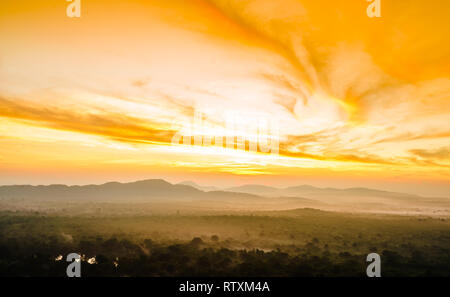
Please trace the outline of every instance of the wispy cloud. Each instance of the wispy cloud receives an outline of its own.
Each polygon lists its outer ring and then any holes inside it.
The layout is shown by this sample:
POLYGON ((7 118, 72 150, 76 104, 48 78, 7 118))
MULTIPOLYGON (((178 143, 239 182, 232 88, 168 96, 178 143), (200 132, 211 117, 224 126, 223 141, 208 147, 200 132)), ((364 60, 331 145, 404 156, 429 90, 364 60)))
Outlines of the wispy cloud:
MULTIPOLYGON (((191 123, 196 111, 203 112, 208 123, 224 127, 223 120, 227 111, 245 114, 261 114, 280 125, 280 159, 264 167, 252 166, 252 154, 227 162, 208 163, 196 152, 197 171, 224 171, 237 173, 280 172, 289 175, 302 174, 302 162, 332 171, 339 169, 361 175, 372 170, 381 175, 398 170, 409 177, 418 174, 436 176, 447 169, 450 107, 450 43, 441 38, 450 34, 450 19, 445 15, 450 7, 450 2, 433 0, 408 6, 408 1, 384 1, 382 20, 369 19, 365 13, 367 3, 363 1, 293 0, 213 0, 133 1, 117 9, 118 0, 100 0, 89 2, 89 14, 76 22, 67 22, 50 0, 1 1, 2 23, 0 31, 5 41, 0 49, 0 121, 11 129, 2 140, 0 150, 20 161, 19 153, 7 150, 14 142, 10 135, 24 133, 16 139, 34 141, 31 135, 41 128, 95 136, 120 145, 145 148, 156 146, 167 151, 174 133, 191 123)), ((166 163, 168 168, 173 164, 156 154, 134 159, 166 163)), ((170 155, 179 158, 190 153, 190 149, 180 149, 170 155)), ((177 169, 187 164, 177 158, 177 169)), ((50 137, 51 132, 45 130, 41 137, 50 137)))
POLYGON ((423 149, 416 149, 410 150, 411 153, 417 156, 425 159, 440 160, 446 161, 450 160, 450 147, 444 147, 437 149, 433 150, 423 149))
POLYGON ((13 101, 0 98, 0 117, 4 117, 29 123, 31 125, 41 126, 59 130, 71 131, 97 135, 122 141, 150 142, 159 142, 166 143, 170 142, 176 131, 157 127, 161 124, 151 123, 150 121, 110 112, 97 112, 81 110, 79 111, 58 109, 54 107, 34 106, 28 106, 15 100, 13 101))

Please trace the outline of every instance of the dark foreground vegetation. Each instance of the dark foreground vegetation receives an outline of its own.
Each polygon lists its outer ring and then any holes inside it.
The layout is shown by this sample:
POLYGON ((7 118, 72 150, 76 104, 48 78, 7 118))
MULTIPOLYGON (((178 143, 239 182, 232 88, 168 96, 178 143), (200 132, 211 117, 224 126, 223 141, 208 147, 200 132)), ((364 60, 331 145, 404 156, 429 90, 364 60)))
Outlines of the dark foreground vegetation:
POLYGON ((83 255, 82 276, 365 276, 367 254, 373 252, 381 254, 383 276, 450 276, 450 220, 443 218, 350 214, 327 212, 307 209, 293 211, 249 213, 169 215, 67 216, 20 212, 4 212, 0 214, 0 276, 65 276, 67 254, 75 252, 83 255))

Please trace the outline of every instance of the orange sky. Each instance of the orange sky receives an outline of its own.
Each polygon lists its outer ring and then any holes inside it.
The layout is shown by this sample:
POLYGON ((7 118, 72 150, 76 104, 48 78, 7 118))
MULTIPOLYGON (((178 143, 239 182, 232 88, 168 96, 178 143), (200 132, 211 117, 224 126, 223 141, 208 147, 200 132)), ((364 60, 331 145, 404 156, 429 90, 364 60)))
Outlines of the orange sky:
POLYGON ((125 1, 111 0, 82 0, 82 18, 68 18, 65 13, 68 2, 61 0, 2 0, 0 6, 0 184, 31 183, 85 183, 115 180, 123 181, 159 177, 174 182, 190 179, 203 184, 232 185, 244 183, 261 183, 281 186, 307 183, 312 185, 341 187, 364 186, 430 195, 450 195, 450 40, 449 0, 382 0, 382 18, 367 18, 365 0, 332 1, 318 0, 210 0, 125 1), (277 130, 268 129, 262 134, 279 142, 279 154, 266 154, 226 148, 172 144, 175 133, 216 136, 239 136, 257 140, 259 133, 247 128, 248 122, 261 124, 276 123, 277 130), (191 128, 196 112, 202 113, 204 126, 191 128), (229 114, 237 116, 233 130, 225 124, 229 114))

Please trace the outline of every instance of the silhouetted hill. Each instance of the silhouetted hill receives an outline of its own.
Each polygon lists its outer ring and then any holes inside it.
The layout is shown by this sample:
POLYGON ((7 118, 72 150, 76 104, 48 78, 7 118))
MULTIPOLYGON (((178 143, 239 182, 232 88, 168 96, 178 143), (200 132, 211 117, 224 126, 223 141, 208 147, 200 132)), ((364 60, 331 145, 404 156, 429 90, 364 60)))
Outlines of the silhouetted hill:
POLYGON ((11 209, 15 210, 32 209, 42 209, 44 204, 40 202, 52 202, 49 204, 45 204, 47 208, 58 207, 65 204, 79 202, 88 203, 109 202, 126 203, 130 202, 151 203, 156 207, 163 204, 167 207, 184 209, 189 208, 223 210, 235 209, 246 210, 283 210, 307 207, 343 211, 396 212, 407 211, 433 213, 447 213, 450 209, 450 198, 429 198, 406 194, 362 188, 336 189, 332 188, 321 188, 305 185, 280 189, 261 185, 246 185, 219 191, 203 191, 190 185, 182 184, 172 184, 159 178, 126 183, 112 182, 99 185, 70 186, 64 185, 31 186, 27 185, 0 186, 0 209, 11 209), (59 205, 52 205, 55 201, 59 205))
POLYGON ((63 200, 96 202, 101 201, 118 201, 122 202, 133 201, 147 202, 158 201, 187 201, 192 200, 241 199, 267 199, 252 194, 217 191, 205 192, 188 185, 178 184, 172 184, 166 181, 159 179, 151 179, 127 183, 111 182, 99 185, 70 186, 64 185, 42 185, 38 186, 24 185, 0 186, 0 199, 7 199, 11 198, 16 199, 59 201, 63 200))
POLYGON ((190 198, 197 197, 203 194, 203 192, 190 186, 182 185, 173 185, 163 180, 156 179, 126 183, 111 182, 100 185, 70 186, 62 185, 34 186, 27 185, 5 186, 0 186, 0 198, 23 198, 34 199, 57 200, 88 200, 95 201, 100 200, 105 201, 146 199, 155 198, 175 198, 179 197, 190 198))
POLYGON ((197 183, 190 181, 184 181, 177 184, 181 185, 185 185, 190 186, 197 189, 204 191, 219 191, 220 189, 220 188, 213 186, 202 186, 197 184, 197 183))
POLYGON ((365 188, 349 188, 345 189, 329 188, 320 188, 308 185, 295 186, 284 188, 269 187, 269 186, 250 184, 252 185, 244 185, 225 189, 226 191, 246 193, 258 195, 274 197, 277 196, 292 196, 307 197, 312 195, 315 196, 329 195, 338 196, 365 196, 395 198, 419 199, 424 197, 416 195, 394 192, 365 188))
POLYGON ((242 185, 244 186, 239 186, 225 189, 228 191, 246 193, 258 195, 271 196, 278 195, 276 196, 282 195, 282 191, 280 189, 273 187, 261 185, 242 185))

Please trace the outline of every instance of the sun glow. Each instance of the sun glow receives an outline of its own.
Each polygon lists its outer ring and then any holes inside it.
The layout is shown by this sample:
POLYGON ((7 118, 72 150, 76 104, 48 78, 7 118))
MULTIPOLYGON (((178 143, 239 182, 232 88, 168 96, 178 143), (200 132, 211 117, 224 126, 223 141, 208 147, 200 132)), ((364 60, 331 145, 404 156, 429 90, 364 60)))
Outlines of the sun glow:
POLYGON ((395 1, 384 0, 382 18, 367 18, 365 1, 349 1, 343 4, 320 0, 242 1, 201 0, 189 1, 128 1, 126 6, 115 0, 94 0, 83 6, 86 11, 80 19, 65 16, 65 1, 2 1, 0 5, 0 154, 0 177, 4 183, 35 181, 50 182, 57 177, 63 182, 139 178, 162 175, 175 180, 184 175, 207 180, 214 175, 230 178, 270 176, 274 179, 290 181, 308 177, 324 183, 337 176, 359 185, 372 180, 389 180, 408 190, 410 182, 420 179, 429 183, 425 188, 436 194, 450 194, 450 132, 448 124, 450 113, 450 43, 441 37, 449 35, 450 21, 444 12, 450 9, 448 1, 434 0, 412 6, 395 1), (40 179, 34 173, 40 169, 40 179))

